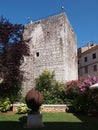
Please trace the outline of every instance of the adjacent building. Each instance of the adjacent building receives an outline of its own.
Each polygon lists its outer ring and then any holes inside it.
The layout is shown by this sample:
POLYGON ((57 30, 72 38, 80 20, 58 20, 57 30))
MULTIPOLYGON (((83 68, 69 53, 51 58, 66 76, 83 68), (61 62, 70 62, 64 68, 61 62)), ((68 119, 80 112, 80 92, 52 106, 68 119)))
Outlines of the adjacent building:
POLYGON ((94 76, 98 76, 98 44, 93 44, 89 43, 88 46, 82 47, 78 49, 78 69, 79 77, 81 77, 81 76, 86 78, 88 75, 94 76))

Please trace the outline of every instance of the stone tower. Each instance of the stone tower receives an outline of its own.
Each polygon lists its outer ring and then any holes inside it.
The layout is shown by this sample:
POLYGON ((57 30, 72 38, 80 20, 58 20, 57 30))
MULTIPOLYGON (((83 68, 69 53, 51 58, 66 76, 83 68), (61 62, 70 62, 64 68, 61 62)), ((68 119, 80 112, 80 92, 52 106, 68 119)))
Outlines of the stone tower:
POLYGON ((24 62, 21 68, 25 73, 24 72, 24 77, 25 79, 23 85, 23 94, 26 94, 28 90, 34 87, 34 83, 35 78, 39 76, 44 70, 54 71, 55 75, 55 77, 58 81, 62 81, 64 82, 78 79, 78 75, 77 60, 77 46, 76 37, 72 27, 65 13, 62 13, 51 17, 36 21, 25 26, 24 35, 23 33, 24 39, 30 39, 29 43, 26 43, 29 45, 30 51, 30 56, 28 57, 24 57, 24 62))

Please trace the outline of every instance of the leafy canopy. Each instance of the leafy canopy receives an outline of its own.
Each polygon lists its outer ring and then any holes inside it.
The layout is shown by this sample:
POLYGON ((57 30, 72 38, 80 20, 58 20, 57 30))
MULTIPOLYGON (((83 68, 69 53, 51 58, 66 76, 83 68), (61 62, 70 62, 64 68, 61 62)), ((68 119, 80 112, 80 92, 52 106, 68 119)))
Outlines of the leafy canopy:
POLYGON ((0 19, 0 77, 2 80, 2 82, 0 84, 0 96, 1 96, 3 92, 5 94, 6 92, 10 94, 14 94, 18 93, 19 90, 21 85, 20 85, 23 79, 23 72, 20 71, 20 65, 21 65, 23 61, 23 57, 25 56, 29 56, 29 49, 26 43, 26 42, 28 42, 23 40, 23 36, 24 26, 21 24, 13 24, 9 22, 6 18, 2 17, 0 19))

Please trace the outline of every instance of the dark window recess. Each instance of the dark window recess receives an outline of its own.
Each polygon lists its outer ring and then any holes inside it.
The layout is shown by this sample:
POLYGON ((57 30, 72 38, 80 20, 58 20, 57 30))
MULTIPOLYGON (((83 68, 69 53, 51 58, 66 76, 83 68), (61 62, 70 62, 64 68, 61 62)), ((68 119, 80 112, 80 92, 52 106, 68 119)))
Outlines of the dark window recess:
POLYGON ((79 65, 79 61, 78 59, 78 63, 79 65))
POLYGON ((87 57, 84 57, 84 61, 87 62, 87 57))
POLYGON ((50 33, 50 32, 48 30, 47 35, 48 37, 50 33))
POLYGON ((85 69, 85 73, 88 73, 88 66, 87 66, 83 69, 85 69))
POLYGON ((94 71, 97 71, 97 65, 94 65, 93 68, 94 71))
POLYGON ((92 56, 93 59, 97 58, 96 57, 96 53, 93 53, 92 56))
POLYGON ((36 52, 36 56, 39 57, 39 52, 36 52))

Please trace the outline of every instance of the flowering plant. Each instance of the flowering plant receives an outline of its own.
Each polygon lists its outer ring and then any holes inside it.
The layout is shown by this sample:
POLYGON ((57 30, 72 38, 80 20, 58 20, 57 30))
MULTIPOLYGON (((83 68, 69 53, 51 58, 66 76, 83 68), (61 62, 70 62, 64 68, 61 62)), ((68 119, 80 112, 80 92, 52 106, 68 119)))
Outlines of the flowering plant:
POLYGON ((90 76, 90 74, 87 79, 84 79, 81 83, 81 80, 79 80, 77 85, 79 88, 81 92, 85 92, 90 86, 96 83, 98 83, 98 77, 94 76, 90 76))
POLYGON ((98 83, 98 77, 94 76, 90 76, 90 75, 86 78, 88 79, 81 78, 78 80, 74 80, 67 83, 65 87, 66 91, 65 92, 66 98, 70 99, 71 102, 75 110, 79 112, 87 112, 89 108, 90 105, 91 107, 91 104, 95 105, 96 108, 98 108, 98 104, 96 104, 96 97, 98 97, 98 93, 96 93, 96 90, 91 91, 89 88, 90 86, 96 83, 98 83))

